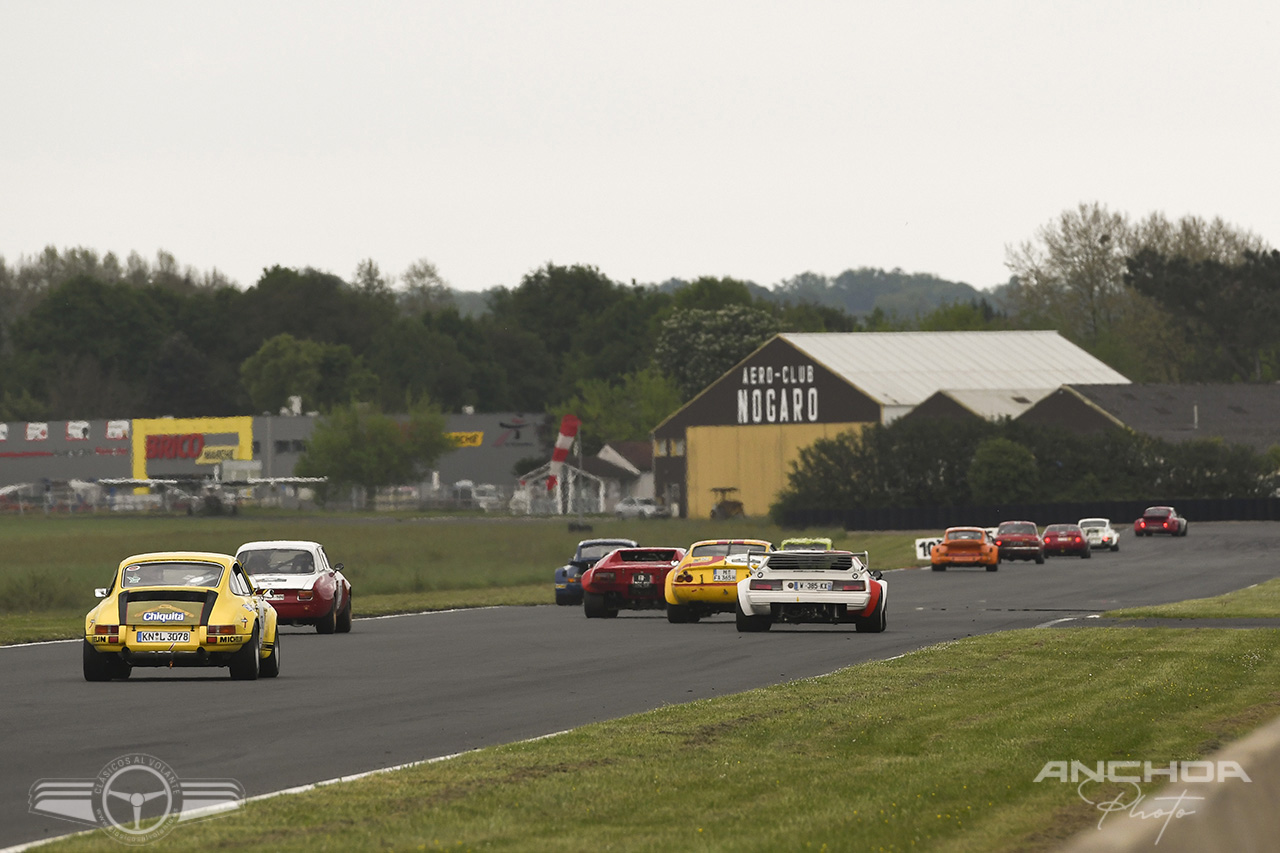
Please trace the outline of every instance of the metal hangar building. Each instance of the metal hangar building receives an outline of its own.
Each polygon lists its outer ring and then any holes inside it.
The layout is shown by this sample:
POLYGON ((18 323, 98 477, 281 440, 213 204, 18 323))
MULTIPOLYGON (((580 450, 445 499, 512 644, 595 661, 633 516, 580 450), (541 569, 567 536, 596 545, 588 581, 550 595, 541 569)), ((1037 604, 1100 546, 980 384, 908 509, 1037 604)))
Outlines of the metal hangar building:
POLYGON ((764 516, 787 481, 787 476, 802 450, 817 440, 899 419, 941 390, 970 398, 1011 393, 1032 403, 1067 384, 1111 385, 1130 384, 1128 379, 1053 331, 1002 331, 988 332, 785 333, 776 335, 653 429, 655 492, 684 516, 708 518, 716 500, 715 489, 733 489, 747 516, 764 516))

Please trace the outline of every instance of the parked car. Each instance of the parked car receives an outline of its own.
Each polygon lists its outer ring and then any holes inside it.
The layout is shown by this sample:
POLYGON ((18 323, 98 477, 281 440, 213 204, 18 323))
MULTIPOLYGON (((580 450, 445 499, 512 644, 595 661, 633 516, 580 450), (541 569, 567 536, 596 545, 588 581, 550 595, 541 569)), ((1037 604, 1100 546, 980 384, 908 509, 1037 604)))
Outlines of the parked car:
POLYGON ((983 566, 988 571, 997 571, 1000 563, 999 547, 992 541, 986 529, 978 527, 953 527, 946 530, 941 541, 932 547, 930 553, 931 567, 933 571, 945 571, 948 566, 983 566))
POLYGON ((1184 517, 1180 516, 1174 508, 1169 506, 1153 506, 1147 508, 1141 517, 1135 521, 1134 528, 1135 536, 1150 536, 1154 534, 1167 534, 1175 536, 1184 536, 1188 533, 1189 522, 1184 517))
POLYGON ((1038 564, 1043 564, 1045 559, 1044 543, 1034 522, 1026 521, 1004 521, 997 526, 994 540, 1001 560, 1034 560, 1038 564))
POLYGON ((1082 518, 1078 523, 1088 541, 1091 548, 1105 548, 1114 552, 1119 550, 1119 534, 1111 525, 1110 520, 1105 518, 1082 518))
POLYGON ((754 539, 724 539, 696 541, 688 550, 678 566, 668 573, 664 589, 668 622, 674 623, 698 622, 703 616, 736 610, 736 585, 762 562, 765 555, 774 550, 770 541, 754 539))
POLYGON ((760 566, 737 584, 736 624, 739 632, 764 632, 776 623, 852 623, 858 632, 883 632, 886 627, 887 584, 878 572, 869 571, 866 551, 858 554, 846 551, 796 549, 775 551, 766 555, 760 566))
POLYGON ((1086 559, 1091 557, 1091 549, 1083 531, 1077 524, 1069 524, 1064 523, 1048 525, 1045 529, 1043 539, 1045 553, 1049 555, 1078 556, 1086 559))
POLYGON ((318 542, 303 540, 248 541, 237 548, 237 558, 277 612, 282 625, 314 625, 318 634, 349 633, 352 625, 352 587, 343 572, 343 563, 332 564, 323 547, 318 542))
POLYGON ((83 675, 86 681, 96 682, 128 678, 134 667, 228 667, 232 679, 245 680, 278 676, 280 664, 277 613, 257 588, 236 558, 228 554, 188 551, 146 553, 125 558, 117 567, 109 587, 94 590, 101 602, 86 615, 83 648, 83 675))
POLYGON ((620 519, 646 519, 664 516, 663 510, 653 498, 626 497, 619 501, 615 507, 615 514, 620 519))
POLYGON ((583 598, 581 583, 581 576, 602 557, 619 548, 634 548, 639 546, 635 540, 623 538, 585 539, 579 542, 572 558, 563 566, 554 571, 555 603, 562 606, 582 604, 583 598))
POLYGON ((683 548, 644 547, 640 548, 619 548, 609 553, 583 574, 581 580, 584 613, 587 618, 616 617, 620 609, 662 609, 665 605, 664 591, 667 573, 686 555, 683 548))

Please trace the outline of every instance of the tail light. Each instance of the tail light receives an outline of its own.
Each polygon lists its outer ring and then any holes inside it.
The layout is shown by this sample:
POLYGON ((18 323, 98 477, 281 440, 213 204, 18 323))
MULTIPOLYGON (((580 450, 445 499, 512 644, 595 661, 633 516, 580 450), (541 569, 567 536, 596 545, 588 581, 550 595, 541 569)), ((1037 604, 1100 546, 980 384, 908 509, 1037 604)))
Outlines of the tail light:
POLYGON ((616 573, 613 571, 600 571, 596 570, 593 575, 593 580, 600 582, 612 582, 616 580, 616 573))
POLYGON ((311 600, 314 596, 314 592, 311 590, 300 590, 297 595, 298 601, 307 601, 311 600))
POLYGON ((95 625, 94 631, 95 635, 106 635, 108 643, 115 643, 119 642, 119 625, 95 625))
POLYGON ((692 581, 692 575, 686 570, 677 575, 674 580, 681 583, 687 583, 692 581))
POLYGON ((994 543, 998 546, 1002 546, 1003 544, 1003 540, 1001 539, 996 539, 994 543))
POLYGON ((858 579, 860 580, 834 582, 833 589, 839 591, 866 591, 866 580, 858 579))
POLYGON ((234 625, 209 625, 206 629, 206 635, 232 635, 237 633, 237 627, 234 625))
POLYGON ((781 580, 752 579, 749 584, 749 588, 755 590, 781 590, 781 580))

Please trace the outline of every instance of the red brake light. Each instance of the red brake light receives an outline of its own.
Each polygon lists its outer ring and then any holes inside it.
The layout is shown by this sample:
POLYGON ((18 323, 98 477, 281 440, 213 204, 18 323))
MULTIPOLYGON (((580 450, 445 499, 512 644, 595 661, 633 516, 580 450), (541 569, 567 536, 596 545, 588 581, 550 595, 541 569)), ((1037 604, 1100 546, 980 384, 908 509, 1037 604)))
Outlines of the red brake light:
POLYGON ((751 579, 749 586, 750 589, 759 590, 774 590, 781 589, 781 581, 775 580, 751 579))
POLYGON ((300 590, 297 595, 298 601, 306 601, 311 600, 314 596, 314 592, 311 590, 300 590))
POLYGON ((231 635, 237 633, 237 629, 235 625, 211 625, 206 628, 206 635, 231 635))
POLYGON ((844 591, 866 591, 866 584, 865 580, 860 580, 838 582, 834 585, 837 590, 844 591))
POLYGON ((99 635, 118 634, 119 630, 119 625, 100 625, 95 625, 94 633, 99 635))
POLYGON ((596 570, 593 575, 593 580, 601 582, 613 582, 616 578, 616 573, 613 571, 604 571, 596 570))

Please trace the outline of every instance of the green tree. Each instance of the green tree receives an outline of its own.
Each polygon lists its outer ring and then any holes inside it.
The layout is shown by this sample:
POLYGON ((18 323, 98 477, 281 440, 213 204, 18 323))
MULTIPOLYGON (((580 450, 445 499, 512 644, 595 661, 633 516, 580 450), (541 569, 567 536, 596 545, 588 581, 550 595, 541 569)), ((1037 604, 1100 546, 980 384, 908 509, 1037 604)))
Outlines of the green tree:
POLYGON ((563 405, 551 408, 556 420, 568 413, 576 414, 582 421, 581 434, 585 453, 594 455, 606 443, 613 441, 646 441, 652 428, 681 406, 683 400, 673 382, 652 368, 625 375, 617 385, 598 379, 580 380, 573 397, 563 405))
POLYGON ((972 502, 979 505, 991 505, 1031 501, 1037 497, 1039 474, 1036 458, 1027 448, 1004 437, 991 437, 981 442, 974 450, 968 473, 968 478, 972 502))
POLYGON ((718 310, 692 309, 675 313, 662 322, 653 350, 653 362, 657 369, 675 383, 685 401, 690 399, 777 333, 778 320, 765 310, 739 305, 732 305, 718 310))
POLYGON ((377 378, 347 346, 318 343, 310 340, 300 340, 287 333, 282 333, 265 342, 254 355, 244 361, 240 371, 244 386, 256 411, 274 411, 286 404, 290 396, 301 396, 304 408, 326 411, 335 406, 355 401, 370 401, 377 390, 377 378))
POLYGON ((445 416, 423 399, 413 407, 406 422, 401 422, 365 404, 337 406, 317 423, 296 471, 301 476, 322 476, 328 478, 327 492, 348 487, 362 487, 369 498, 378 487, 409 483, 421 476, 453 444, 444 432, 445 416))

